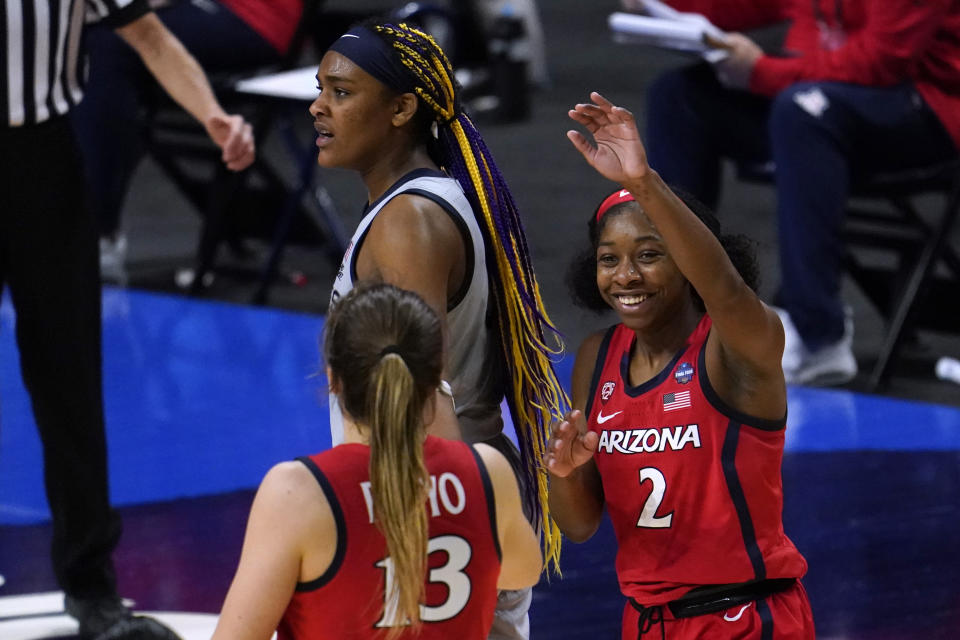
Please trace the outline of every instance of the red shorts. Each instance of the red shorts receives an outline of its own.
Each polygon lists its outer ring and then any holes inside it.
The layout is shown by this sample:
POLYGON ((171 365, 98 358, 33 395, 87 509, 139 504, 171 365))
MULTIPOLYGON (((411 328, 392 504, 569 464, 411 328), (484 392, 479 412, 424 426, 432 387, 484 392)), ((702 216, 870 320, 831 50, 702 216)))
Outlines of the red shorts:
MULTIPOLYGON (((690 640, 707 638, 711 640, 815 640, 812 612, 807 595, 800 581, 790 588, 757 601, 733 607, 728 610, 681 619, 673 618, 664 605, 663 636, 659 622, 653 623, 641 640, 660 640, 662 636, 668 640, 690 640)), ((622 640, 637 640, 639 613, 628 601, 625 607, 622 620, 622 640)))

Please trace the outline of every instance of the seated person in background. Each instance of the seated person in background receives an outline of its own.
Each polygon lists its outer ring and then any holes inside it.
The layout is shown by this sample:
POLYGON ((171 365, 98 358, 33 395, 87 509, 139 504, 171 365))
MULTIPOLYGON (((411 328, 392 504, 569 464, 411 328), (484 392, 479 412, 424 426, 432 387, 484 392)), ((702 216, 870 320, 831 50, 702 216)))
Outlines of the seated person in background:
POLYGON ((783 530, 781 464, 785 440, 787 392, 778 356, 784 340, 780 321, 752 290, 757 273, 753 250, 740 238, 721 235, 718 220, 698 202, 680 200, 647 162, 632 115, 593 92, 591 104, 579 104, 569 114, 592 135, 597 147, 575 130, 567 135, 593 168, 622 187, 606 198, 589 220, 590 247, 575 258, 568 279, 577 304, 593 310, 614 309, 620 322, 587 338, 578 350, 572 373, 573 411, 554 429, 545 461, 551 475, 550 508, 564 534, 579 543, 593 536, 606 509, 617 537, 616 571, 625 603, 621 638, 625 640, 644 636, 667 639, 812 640, 815 636, 810 605, 800 580, 808 565, 783 530))
POLYGON ((438 396, 443 360, 443 339, 439 317, 418 295, 387 284, 357 286, 340 300, 327 320, 323 350, 330 390, 338 396, 344 419, 344 443, 322 453, 277 465, 264 478, 252 508, 239 566, 214 634, 214 640, 268 640, 276 628, 279 640, 319 638, 485 638, 492 624, 498 588, 517 589, 535 584, 543 567, 538 539, 523 513, 517 482, 506 458, 490 446, 442 439, 425 434, 424 416, 451 416, 437 411, 438 396))
MULTIPOLYGON (((649 87, 646 120, 649 158, 665 181, 689 190, 712 208, 718 203, 721 157, 728 157, 741 165, 775 164, 781 279, 777 302, 786 333, 783 367, 788 384, 839 384, 851 380, 858 370, 852 350, 853 323, 840 298, 843 216, 852 178, 860 174, 900 170, 942 162, 956 156, 960 136, 960 1, 936 0, 920 3, 910 0, 668 0, 675 9, 702 13, 722 29, 745 29, 790 20, 782 57, 767 55, 747 36, 730 32, 726 46, 730 56, 712 67, 702 64, 665 74, 649 87)), ((639 8, 639 0, 624 0, 628 8, 639 8)))
MULTIPOLYGON (((138 135, 138 115, 154 84, 149 71, 134 51, 105 25, 91 24, 85 30, 85 41, 90 61, 90 71, 83 102, 70 113, 83 157, 90 203, 98 222, 101 240, 101 267, 104 275, 113 279, 122 279, 127 240, 121 230, 121 213, 131 178, 143 152, 138 135)), ((166 27, 207 72, 241 71, 278 61, 289 45, 303 8, 303 0, 173 0, 161 3, 155 13, 166 27)), ((175 99, 210 131, 210 114, 173 95, 175 99)), ((245 167, 237 163, 227 163, 235 171, 245 167)))

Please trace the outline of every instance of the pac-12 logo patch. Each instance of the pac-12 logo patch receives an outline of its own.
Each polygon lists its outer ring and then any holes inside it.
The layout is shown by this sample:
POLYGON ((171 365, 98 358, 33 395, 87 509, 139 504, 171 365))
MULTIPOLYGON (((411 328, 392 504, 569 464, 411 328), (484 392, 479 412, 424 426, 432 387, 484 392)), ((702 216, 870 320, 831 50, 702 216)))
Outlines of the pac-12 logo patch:
POLYGON ((684 362, 677 367, 675 374, 675 378, 678 384, 686 384, 693 378, 694 370, 690 363, 684 362))
POLYGON ((612 395, 615 389, 615 383, 611 381, 603 383, 601 390, 601 398, 603 402, 606 402, 612 395))

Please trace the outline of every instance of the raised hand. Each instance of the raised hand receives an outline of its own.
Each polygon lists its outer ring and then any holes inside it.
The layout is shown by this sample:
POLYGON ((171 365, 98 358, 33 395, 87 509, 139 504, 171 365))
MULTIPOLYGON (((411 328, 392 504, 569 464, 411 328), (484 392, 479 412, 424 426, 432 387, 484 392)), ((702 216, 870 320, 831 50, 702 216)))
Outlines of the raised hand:
POLYGON ((579 103, 567 114, 574 120, 585 127, 595 140, 596 147, 580 132, 573 130, 567 131, 567 136, 589 164, 605 177, 623 186, 631 181, 646 176, 650 171, 645 152, 632 113, 626 109, 615 106, 596 92, 592 92, 590 96, 592 103, 579 103))
POLYGON ((559 477, 565 477, 592 458, 597 448, 599 437, 595 432, 588 431, 584 414, 579 410, 574 410, 567 413, 564 420, 552 425, 551 436, 547 444, 544 461, 549 472, 559 477))
POLYGON ((253 161, 255 157, 255 144, 251 125, 240 115, 214 115, 205 122, 205 127, 209 136, 222 150, 222 160, 229 170, 239 171, 248 167, 253 161))

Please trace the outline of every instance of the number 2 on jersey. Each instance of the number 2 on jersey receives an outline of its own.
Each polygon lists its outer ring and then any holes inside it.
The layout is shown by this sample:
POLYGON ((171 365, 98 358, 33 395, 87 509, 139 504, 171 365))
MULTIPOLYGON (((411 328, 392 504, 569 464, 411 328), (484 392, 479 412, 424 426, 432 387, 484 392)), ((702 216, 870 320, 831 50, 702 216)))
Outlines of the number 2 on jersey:
POLYGON ((669 528, 671 525, 673 512, 659 517, 655 515, 663 500, 666 489, 666 482, 663 473, 654 467, 648 467, 639 470, 639 481, 641 485, 649 479, 652 483, 652 489, 643 506, 636 527, 641 528, 669 528))
MULTIPOLYGON (((469 563, 472 555, 472 550, 466 539, 453 535, 445 535, 432 538, 428 541, 428 556, 439 551, 445 552, 448 560, 442 565, 428 570, 428 582, 446 584, 448 595, 444 602, 436 606, 420 605, 420 618, 422 622, 440 622, 451 619, 462 611, 469 601, 471 590, 471 583, 468 575, 463 571, 469 563)), ((385 570, 385 588, 384 616, 377 622, 376 627, 400 626, 405 623, 397 621, 397 595, 391 592, 394 576, 394 567, 391 557, 386 557, 375 565, 385 570)))

